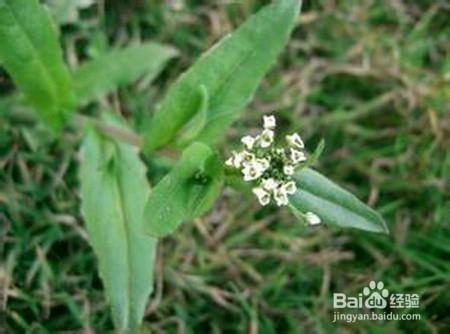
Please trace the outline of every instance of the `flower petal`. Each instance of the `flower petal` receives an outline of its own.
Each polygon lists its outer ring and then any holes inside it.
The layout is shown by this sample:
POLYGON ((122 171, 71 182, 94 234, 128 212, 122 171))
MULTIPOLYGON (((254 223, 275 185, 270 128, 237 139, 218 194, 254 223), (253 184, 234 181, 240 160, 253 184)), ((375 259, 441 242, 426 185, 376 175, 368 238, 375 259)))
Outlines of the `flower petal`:
POLYGON ((305 216, 305 217, 307 221, 310 225, 316 225, 321 224, 321 220, 319 216, 312 212, 307 212, 305 216))
POLYGON ((267 116, 263 116, 263 125, 264 129, 274 129, 276 125, 276 121, 275 116, 271 115, 267 116))
POLYGON ((274 198, 278 206, 284 206, 288 204, 288 198, 286 193, 284 189, 280 188, 278 188, 274 193, 274 198))
POLYGON ((273 178, 269 178, 267 179, 263 179, 261 183, 264 189, 268 191, 273 191, 278 188, 279 183, 274 179, 273 178))
POLYGON ((287 183, 283 184, 283 186, 282 187, 287 194, 291 195, 295 193, 297 189, 297 187, 294 181, 288 181, 287 183))
POLYGON ((304 143, 298 133, 294 133, 286 136, 286 139, 289 145, 300 149, 304 148, 304 143))
POLYGON ((256 196, 261 205, 264 206, 270 203, 270 194, 266 191, 263 189, 259 187, 256 187, 252 189, 252 191, 256 196))
POLYGON ((283 168, 283 172, 285 175, 290 176, 294 174, 294 167, 291 165, 285 165, 283 168))
POLYGON ((248 135, 241 138, 241 142, 244 144, 247 149, 251 150, 253 147, 255 142, 255 138, 251 136, 248 135))
POLYGON ((265 148, 269 147, 273 142, 274 140, 274 131, 267 129, 265 129, 261 134, 258 139, 258 140, 260 147, 265 148))
POLYGON ((290 156, 291 161, 295 164, 297 164, 301 162, 303 162, 307 160, 305 155, 304 152, 297 150, 293 148, 291 148, 290 153, 291 153, 290 156))

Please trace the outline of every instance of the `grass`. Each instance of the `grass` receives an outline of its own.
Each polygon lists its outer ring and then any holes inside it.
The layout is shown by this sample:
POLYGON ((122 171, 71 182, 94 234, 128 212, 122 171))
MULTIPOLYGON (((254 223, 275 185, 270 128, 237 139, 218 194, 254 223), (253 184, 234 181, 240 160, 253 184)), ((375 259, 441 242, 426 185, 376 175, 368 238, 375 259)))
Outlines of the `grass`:
MULTIPOLYGON (((450 114, 448 110, 450 61, 450 6, 444 1, 305 1, 303 13, 285 52, 261 86, 243 118, 233 126, 221 148, 225 157, 238 144, 241 135, 258 127, 263 114, 275 112, 285 130, 299 130, 311 150, 323 136, 327 145, 316 169, 352 191, 383 214, 391 231, 389 237, 350 230, 341 230, 325 226, 314 228, 302 226, 285 210, 261 209, 251 196, 227 188, 212 211, 206 216, 182 227, 174 236, 164 240, 159 249, 155 292, 149 304, 146 320, 155 333, 175 332, 200 333, 244 332, 257 333, 337 332, 390 333, 412 331, 420 333, 444 333, 450 331, 450 261, 450 114), (332 294, 339 291, 356 296, 370 280, 382 280, 391 292, 421 294, 420 321, 362 322, 333 324, 332 294)), ((111 320, 79 209, 77 170, 77 152, 81 133, 69 132, 57 141, 40 128, 18 119, 0 118, 0 235, 3 263, 0 269, 0 290, 3 328, 8 332, 101 331, 111 327, 111 320)), ((156 40, 178 48, 180 53, 153 85, 143 80, 132 86, 123 88, 100 103, 103 107, 112 107, 138 123, 164 93, 167 86, 205 50, 262 5, 265 1, 226 2, 174 1, 164 5, 150 0, 127 2, 114 1, 82 10, 76 20, 61 29, 67 58, 72 65, 104 51, 107 45, 123 45, 137 39, 156 40)), ((19 107, 8 104, 7 97, 13 89, 8 75, 0 72, 0 111, 19 107)), ((85 113, 96 113, 97 106, 86 107, 85 113)))

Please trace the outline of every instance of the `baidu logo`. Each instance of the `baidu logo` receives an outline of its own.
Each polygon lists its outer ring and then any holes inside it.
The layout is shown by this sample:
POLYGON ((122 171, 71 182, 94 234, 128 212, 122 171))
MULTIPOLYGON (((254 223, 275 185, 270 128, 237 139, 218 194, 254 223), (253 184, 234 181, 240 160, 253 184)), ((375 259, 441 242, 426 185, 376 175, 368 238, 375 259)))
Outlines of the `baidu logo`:
POLYGON ((356 296, 348 296, 344 293, 333 293, 333 306, 335 309, 344 308, 348 308, 385 309, 388 305, 392 308, 415 308, 419 307, 419 294, 412 294, 390 293, 382 281, 371 281, 368 286, 364 287, 361 293, 356 296))
POLYGON ((363 291, 355 297, 348 296, 343 293, 333 293, 333 308, 357 308, 378 309, 382 309, 387 306, 388 302, 389 291, 384 287, 384 283, 381 281, 377 282, 371 281, 368 286, 364 287, 363 291))
POLYGON ((387 298, 389 295, 389 291, 384 287, 384 283, 382 281, 376 282, 371 280, 368 287, 363 288, 363 295, 365 296, 365 300, 364 304, 366 308, 370 309, 375 308, 384 309, 387 305, 387 298))
POLYGON ((380 281, 372 281, 356 296, 348 296, 344 293, 333 293, 333 299, 334 317, 333 322, 340 321, 354 322, 360 320, 374 320, 378 321, 385 320, 420 320, 420 314, 407 311, 400 314, 396 314, 394 309, 398 308, 409 309, 419 308, 420 298, 418 294, 392 293, 386 288, 384 282, 380 281), (335 309, 354 309, 350 313, 345 311, 335 309))

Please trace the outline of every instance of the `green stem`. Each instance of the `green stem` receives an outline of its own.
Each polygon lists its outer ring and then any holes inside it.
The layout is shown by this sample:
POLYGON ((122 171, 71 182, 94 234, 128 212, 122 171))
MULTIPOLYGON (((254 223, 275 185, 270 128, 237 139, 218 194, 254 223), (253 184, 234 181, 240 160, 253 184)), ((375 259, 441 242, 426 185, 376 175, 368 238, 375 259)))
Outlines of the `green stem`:
POLYGON ((138 135, 132 131, 123 129, 109 124, 104 123, 94 118, 78 114, 72 115, 76 123, 81 124, 83 126, 87 123, 92 123, 100 133, 111 138, 120 140, 129 144, 140 148, 142 146, 143 142, 142 138, 138 135))

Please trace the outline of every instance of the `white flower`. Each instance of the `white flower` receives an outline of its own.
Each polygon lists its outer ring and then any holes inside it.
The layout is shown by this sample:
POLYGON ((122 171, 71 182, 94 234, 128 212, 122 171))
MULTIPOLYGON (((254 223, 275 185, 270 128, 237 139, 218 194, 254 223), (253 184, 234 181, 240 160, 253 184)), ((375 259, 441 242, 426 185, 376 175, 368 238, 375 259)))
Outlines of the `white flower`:
POLYGON ((283 168, 283 173, 286 175, 290 176, 294 174, 294 166, 290 165, 285 165, 283 168))
POLYGON ((259 168, 263 171, 267 170, 270 166, 270 161, 267 159, 255 159, 255 163, 259 165, 259 168))
POLYGON ((253 148, 255 141, 256 141, 254 137, 247 135, 242 138, 241 141, 245 146, 247 149, 251 150, 253 148))
POLYGON ((238 153, 234 151, 232 151, 232 156, 228 159, 226 160, 225 164, 230 167, 239 168, 240 168, 244 160, 244 156, 242 153, 238 153))
POLYGON ((286 191, 281 187, 277 189, 276 189, 273 194, 274 194, 274 198, 278 206, 284 206, 288 204, 288 199, 286 191))
MULTIPOLYGON (((253 188, 253 192, 256 196, 262 205, 268 205, 272 200, 279 206, 286 206, 289 202, 289 196, 294 194, 297 190, 297 186, 293 177, 296 168, 298 164, 307 160, 304 150, 304 144, 299 134, 295 133, 286 136, 287 143, 283 146, 278 146, 275 142, 275 136, 276 120, 273 115, 263 116, 263 128, 260 134, 256 136, 244 136, 241 138, 244 148, 241 152, 232 151, 232 156, 225 163, 226 165, 238 169, 242 174, 244 181, 250 182, 253 188)), ((320 218, 309 216, 313 224, 320 222, 320 218)))
POLYGON ((276 120, 274 116, 272 115, 268 115, 270 116, 263 116, 263 125, 264 129, 274 129, 276 125, 276 120))
POLYGON ((260 177, 262 173, 263 172, 258 171, 253 165, 246 165, 242 171, 242 172, 244 176, 244 181, 251 181, 256 179, 260 177))
POLYGON ((264 206, 270 203, 270 194, 266 191, 263 189, 259 187, 255 187, 252 191, 256 196, 258 199, 261 205, 264 206))
POLYGON ((229 158, 225 161, 225 165, 230 167, 234 167, 234 159, 235 158, 231 157, 229 158))
POLYGON ((305 216, 305 217, 307 221, 310 225, 317 225, 321 223, 321 218, 312 212, 307 212, 305 216))
POLYGON ((258 137, 258 141, 261 148, 266 148, 270 146, 273 142, 274 138, 274 131, 267 129, 265 129, 258 137))
POLYGON ((298 163, 306 161, 306 157, 304 153, 304 152, 296 150, 297 149, 291 148, 290 151, 290 158, 294 164, 298 164, 298 163))
POLYGON ((278 188, 279 183, 272 178, 267 178, 269 179, 263 179, 261 183, 263 188, 268 191, 273 191, 278 188))
POLYGON ((269 166, 269 162, 267 160, 263 159, 256 159, 252 161, 251 161, 246 164, 244 164, 244 169, 243 167, 242 172, 244 176, 244 181, 251 181, 259 178, 269 166))
POLYGON ((293 133, 292 135, 287 135, 286 138, 288 144, 294 147, 301 148, 301 149, 304 148, 304 144, 301 138, 297 133, 293 133))
MULTIPOLYGON (((255 159, 255 155, 254 154, 247 151, 243 151, 239 153, 238 153, 241 160, 241 165, 245 167, 246 166, 253 163, 255 159)), ((240 167, 235 167, 238 168, 240 167)))
POLYGON ((291 195, 295 193, 297 189, 297 187, 294 181, 288 181, 288 182, 282 185, 282 188, 286 193, 287 194, 291 195))

